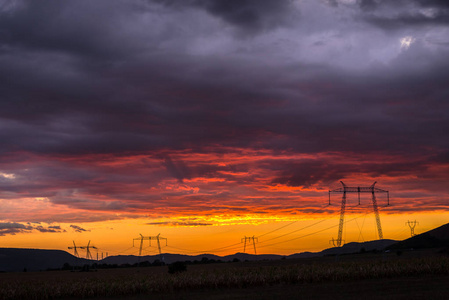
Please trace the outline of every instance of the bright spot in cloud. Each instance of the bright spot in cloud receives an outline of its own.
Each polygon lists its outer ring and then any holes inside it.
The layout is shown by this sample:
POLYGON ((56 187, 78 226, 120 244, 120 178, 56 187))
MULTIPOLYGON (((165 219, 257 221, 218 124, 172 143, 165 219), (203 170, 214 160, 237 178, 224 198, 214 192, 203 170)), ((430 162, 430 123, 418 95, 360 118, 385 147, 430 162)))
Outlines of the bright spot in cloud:
POLYGON ((35 199, 36 201, 49 202, 50 200, 46 197, 36 197, 35 199))
POLYGON ((438 12, 438 10, 434 8, 428 8, 426 9, 422 9, 421 12, 423 14, 427 17, 430 18, 435 18, 437 16, 438 12))
POLYGON ((400 39, 401 46, 401 49, 408 49, 411 45, 411 44, 415 42, 416 39, 411 36, 407 36, 400 39))
POLYGON ((4 178, 10 179, 14 179, 15 177, 15 175, 13 174, 0 172, 0 176, 4 178))

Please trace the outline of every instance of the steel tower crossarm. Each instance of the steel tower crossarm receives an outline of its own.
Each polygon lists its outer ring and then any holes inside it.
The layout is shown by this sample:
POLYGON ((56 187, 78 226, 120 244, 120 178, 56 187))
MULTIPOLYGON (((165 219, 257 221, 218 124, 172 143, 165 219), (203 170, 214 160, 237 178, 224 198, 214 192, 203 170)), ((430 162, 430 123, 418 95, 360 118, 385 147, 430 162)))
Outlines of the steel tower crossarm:
POLYGON ((139 240, 140 240, 139 257, 142 255, 143 246, 143 242, 144 240, 148 240, 149 242, 149 246, 151 246, 151 240, 156 240, 159 254, 161 257, 162 259, 161 247, 160 240, 165 240, 166 242, 166 247, 167 245, 167 238, 162 237, 161 238, 160 233, 156 236, 143 236, 141 233, 139 238, 134 238, 133 241, 133 248, 134 246, 134 241, 139 240))
POLYGON ((68 247, 68 249, 74 249, 74 256, 79 257, 78 250, 77 252, 77 247, 74 241, 73 242, 73 247, 68 247))
POLYGON ((375 187, 376 181, 370 186, 348 186, 341 180, 342 187, 335 189, 329 191, 329 206, 331 203, 331 193, 342 193, 342 201, 341 205, 339 226, 338 237, 336 242, 338 247, 340 247, 342 243, 342 239, 344 220, 345 211, 347 198, 347 193, 357 193, 358 195, 359 205, 360 203, 360 193, 372 193, 372 200, 373 208, 375 215, 379 239, 383 239, 383 234, 380 219, 378 206, 377 201, 375 194, 378 193, 387 193, 387 205, 389 205, 389 191, 385 190, 375 187))
POLYGON ((245 236, 245 237, 241 239, 242 244, 244 241, 244 248, 243 253, 246 253, 246 248, 247 242, 248 240, 248 245, 252 241, 254 249, 254 253, 257 254, 256 249, 256 242, 258 242, 258 238, 254 236, 250 237, 245 236))
POLYGON ((329 193, 344 193, 342 192, 350 193, 370 193, 373 191, 377 193, 381 192, 382 193, 389 193, 389 191, 375 187, 376 182, 374 182, 372 186, 367 187, 362 186, 354 187, 346 186, 341 180, 340 182, 342 183, 343 187, 331 190, 329 190, 329 193))

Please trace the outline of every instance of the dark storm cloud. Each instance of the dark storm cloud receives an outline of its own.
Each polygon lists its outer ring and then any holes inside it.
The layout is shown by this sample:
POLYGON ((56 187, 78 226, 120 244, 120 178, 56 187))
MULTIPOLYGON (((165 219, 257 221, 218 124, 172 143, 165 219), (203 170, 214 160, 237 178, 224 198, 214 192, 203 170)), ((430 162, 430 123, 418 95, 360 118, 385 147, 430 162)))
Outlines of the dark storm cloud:
POLYGON ((418 5, 423 7, 427 7, 442 8, 449 7, 449 3, 444 0, 398 0, 394 1, 386 0, 357 0, 357 4, 362 8, 366 8, 371 9, 378 8, 389 5, 389 6, 394 7, 402 6, 405 4, 413 4, 418 5))
POLYGON ((346 161, 341 163, 330 160, 315 161, 297 162, 299 163, 285 162, 282 167, 283 162, 278 162, 278 165, 282 171, 280 176, 273 179, 272 184, 280 183, 290 186, 301 186, 307 188, 314 186, 319 183, 325 186, 329 186, 333 183, 337 182, 341 179, 350 177, 353 173, 361 173, 368 177, 375 178, 386 176, 405 176, 409 174, 424 174, 428 172, 428 161, 413 161, 408 160, 405 162, 387 161, 379 162, 363 162, 355 164, 348 164, 346 161))
POLYGON ((442 12, 436 12, 434 15, 430 16, 421 13, 407 14, 403 14, 391 18, 379 16, 372 16, 366 17, 368 21, 377 26, 387 29, 394 29, 403 28, 403 26, 415 26, 428 25, 449 24, 449 10, 442 12))
POLYGON ((361 0, 357 1, 361 9, 366 10, 370 10, 375 9, 380 1, 372 0, 361 0))
POLYGON ((74 231, 79 233, 84 232, 90 231, 91 230, 87 230, 79 226, 75 225, 70 225, 70 226, 74 231))
POLYGON ((188 1, 17 1, 17 6, 3 6, 0 10, 0 179, 1 199, 47 197, 50 204, 93 211, 130 212, 161 207, 160 203, 175 207, 194 205, 225 208, 208 202, 212 196, 225 204, 232 202, 241 190, 255 182, 260 185, 263 177, 266 183, 308 187, 362 173, 368 176, 403 176, 407 173, 445 179, 442 171, 431 171, 437 164, 446 165, 449 144, 448 87, 449 69, 446 27, 447 3, 442 1, 405 1, 395 4, 391 1, 359 1, 356 6, 338 1, 326 1, 334 6, 323 5, 318 1, 188 1), (342 162, 319 159, 307 162, 302 160, 285 162, 279 160, 228 162, 219 159, 230 151, 244 157, 244 149, 267 150, 269 155, 337 153, 342 162), (113 167, 112 163, 132 155, 147 155, 152 162, 113 167), (191 162, 176 155, 183 151, 193 157, 199 154, 215 154, 212 160, 191 162), (371 157, 403 157, 399 162, 373 164, 371 157), (184 182, 208 180, 212 182, 195 189, 184 182), (248 38, 242 39, 222 25, 230 24, 248 38), (347 164, 344 159, 361 156, 358 166, 347 164), (173 178, 178 181, 171 190, 161 188, 173 178), (402 48, 401 39, 410 35, 410 44, 402 48), (379 30, 378 26, 388 26, 396 30, 379 30), (88 156, 93 156, 91 163, 81 163, 88 156), (220 190, 228 187, 239 191, 220 190))
POLYGON ((369 22, 385 29, 393 29, 397 30, 407 26, 440 25, 449 24, 449 6, 447 1, 429 1, 425 0, 403 1, 364 0, 361 0, 357 2, 360 8, 367 13, 365 17, 369 22))
POLYGON ((9 222, 7 223, 0 223, 0 236, 2 236, 10 234, 15 235, 13 234, 19 233, 24 231, 28 231, 32 230, 32 226, 27 226, 23 224, 17 223, 9 222))
MULTIPOLYGON (((414 3, 413 2, 418 4, 424 7, 428 7, 443 8, 448 7, 449 9, 449 4, 447 1, 443 0, 417 0, 407 1, 403 0, 402 3, 410 2, 414 3)), ((379 1, 382 2, 386 2, 386 0, 382 0, 384 1, 379 1)), ((401 2, 400 0, 399 2, 401 2)))
POLYGON ((291 23, 291 18, 299 16, 295 12, 295 8, 292 4, 293 0, 280 0, 276 1, 266 0, 185 0, 153 0, 154 2, 163 4, 168 6, 179 7, 191 6, 204 9, 211 14, 243 30, 252 32, 271 29, 291 23))
POLYGON ((64 230, 59 226, 49 226, 48 229, 55 230, 64 230))
MULTIPOLYGON (((117 65, 97 66, 89 60, 81 60, 75 55, 88 53, 72 46, 70 55, 62 57, 49 53, 16 54, 11 52, 4 55, 2 92, 5 97, 1 104, 4 126, 11 128, 1 133, 6 145, 1 148, 5 152, 20 149, 40 153, 103 153, 152 150, 166 147, 180 149, 187 147, 200 149, 209 144, 226 144, 232 146, 256 146, 282 148, 288 146, 306 152, 355 149, 365 150, 385 147, 381 141, 367 138, 390 132, 406 130, 403 140, 406 144, 411 133, 421 135, 422 130, 419 118, 408 129, 400 125, 409 119, 405 116, 391 117, 386 113, 374 115, 368 108, 388 104, 388 92, 415 102, 414 113, 431 110, 431 108, 420 109, 424 104, 415 98, 413 91, 424 85, 420 78, 404 77, 400 72, 384 81, 380 72, 362 76, 364 81, 358 79, 360 75, 344 74, 340 70, 329 67, 320 70, 311 65, 271 66, 260 65, 258 61, 239 61, 231 58, 225 62, 207 57, 202 58, 185 55, 160 55, 128 60, 117 65), (364 135, 359 137, 357 132, 348 132, 349 126, 357 127, 364 135), (382 93, 381 85, 387 85, 389 89, 382 93), (308 78, 300 78, 305 73, 313 74, 308 78), (378 118, 383 118, 381 123, 373 127, 378 118), (280 136, 290 136, 296 138, 284 140, 280 136), (341 122, 340 116, 345 116, 345 122, 341 122), (314 103, 309 99, 320 99, 314 103), (274 139, 265 139, 271 135, 274 139)), ((448 73, 441 67, 438 73, 431 73, 429 78, 422 79, 433 87, 448 73)), ((69 8, 61 4, 46 9, 56 16, 69 8)), ((99 49, 111 48, 108 41, 95 41, 99 49)), ((270 5, 264 2, 258 8, 269 14, 270 5)), ((396 113, 392 107, 390 115, 401 114, 404 107, 399 104, 396 113)), ((109 28, 105 21, 98 21, 102 31, 109 28)), ((233 2, 222 11, 237 9, 237 5, 233 2)), ((11 34, 21 41, 29 38, 25 35, 11 34)), ((63 28, 44 25, 57 33, 63 28)), ((89 6, 88 16, 99 8, 89 6)), ((80 35, 94 36, 85 29, 80 35)), ((5 23, 7 29, 16 30, 13 25, 5 23)), ((434 68, 440 61, 434 61, 430 67, 434 68)), ((429 87, 424 92, 440 90, 429 87)), ((27 14, 33 14, 31 3, 27 14)), ((253 1, 241 6, 254 6, 253 1)), ((45 23, 47 18, 41 18, 39 22, 45 23)), ((49 49, 57 49, 50 42, 49 49)), ((16 22, 23 19, 10 17, 16 22)), ((396 143, 390 146, 405 147, 396 143)), ((61 34, 66 39, 74 38, 61 34)))
POLYGON ((175 178, 179 180, 179 182, 183 182, 184 179, 190 179, 191 177, 191 172, 186 164, 181 161, 173 161, 170 157, 166 157, 164 162, 164 166, 166 167, 168 172, 175 178))
POLYGON ((0 236, 9 235, 14 235, 18 233, 31 232, 34 230, 45 233, 53 233, 64 232, 66 231, 59 226, 54 226, 56 225, 46 227, 42 225, 33 225, 29 223, 27 225, 20 223, 10 222, 6 222, 4 223, 0 223, 0 236))
POLYGON ((449 164, 449 151, 445 151, 447 152, 443 152, 431 158, 431 160, 439 164, 449 164))
POLYGON ((59 226, 51 226, 47 227, 41 226, 37 226, 32 229, 39 231, 39 232, 48 233, 54 233, 65 232, 67 231, 63 229, 59 226))
POLYGON ((133 44, 126 36, 119 33, 120 24, 118 19, 123 11, 132 11, 133 8, 125 5, 120 1, 99 1, 88 3, 84 1, 71 1, 64 3, 60 2, 46 1, 39 2, 27 0, 20 0, 16 1, 5 1, 10 3, 0 8, 0 26, 2 30, 0 37, 2 44, 20 48, 33 49, 39 49, 43 51, 52 51, 56 53, 68 53, 76 55, 82 55, 102 60, 116 56, 133 44), (128 41, 130 43, 121 43, 120 39, 128 41), (105 44, 112 47, 104 47, 105 44), (105 22, 106 17, 109 21, 105 22))

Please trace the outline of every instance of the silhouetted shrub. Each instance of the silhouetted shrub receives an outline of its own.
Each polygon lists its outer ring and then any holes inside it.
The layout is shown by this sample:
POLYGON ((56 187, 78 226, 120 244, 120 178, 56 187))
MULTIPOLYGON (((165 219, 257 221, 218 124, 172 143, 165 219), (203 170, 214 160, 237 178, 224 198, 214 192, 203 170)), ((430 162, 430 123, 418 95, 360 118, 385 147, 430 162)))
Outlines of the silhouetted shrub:
POLYGON ((150 265, 155 266, 162 266, 166 264, 158 259, 157 259, 150 265))
POLYGON ((84 264, 81 270, 81 272, 89 272, 90 270, 90 266, 88 264, 84 264))
POLYGON ((184 272, 187 270, 187 267, 185 263, 183 262, 178 261, 173 263, 168 266, 168 272, 171 274, 179 273, 184 272))
POLYGON ((151 265, 152 264, 148 261, 145 261, 138 263, 138 266, 141 267, 150 267, 151 265))

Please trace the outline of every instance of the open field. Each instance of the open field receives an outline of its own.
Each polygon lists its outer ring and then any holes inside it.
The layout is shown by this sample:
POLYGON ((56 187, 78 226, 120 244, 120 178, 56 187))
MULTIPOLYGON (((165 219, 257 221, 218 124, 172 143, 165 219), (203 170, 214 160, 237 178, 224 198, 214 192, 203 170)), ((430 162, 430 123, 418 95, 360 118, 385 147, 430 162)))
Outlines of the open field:
POLYGON ((206 265, 189 265, 187 271, 179 274, 168 274, 167 267, 157 267, 101 270, 94 272, 71 272, 67 271, 12 273, 0 273, 0 299, 74 299, 78 298, 117 299, 248 299, 272 299, 281 297, 285 299, 358 299, 362 297, 366 299, 449 299, 449 257, 435 254, 430 256, 413 252, 398 256, 394 253, 365 254, 308 259, 212 264, 206 265))

